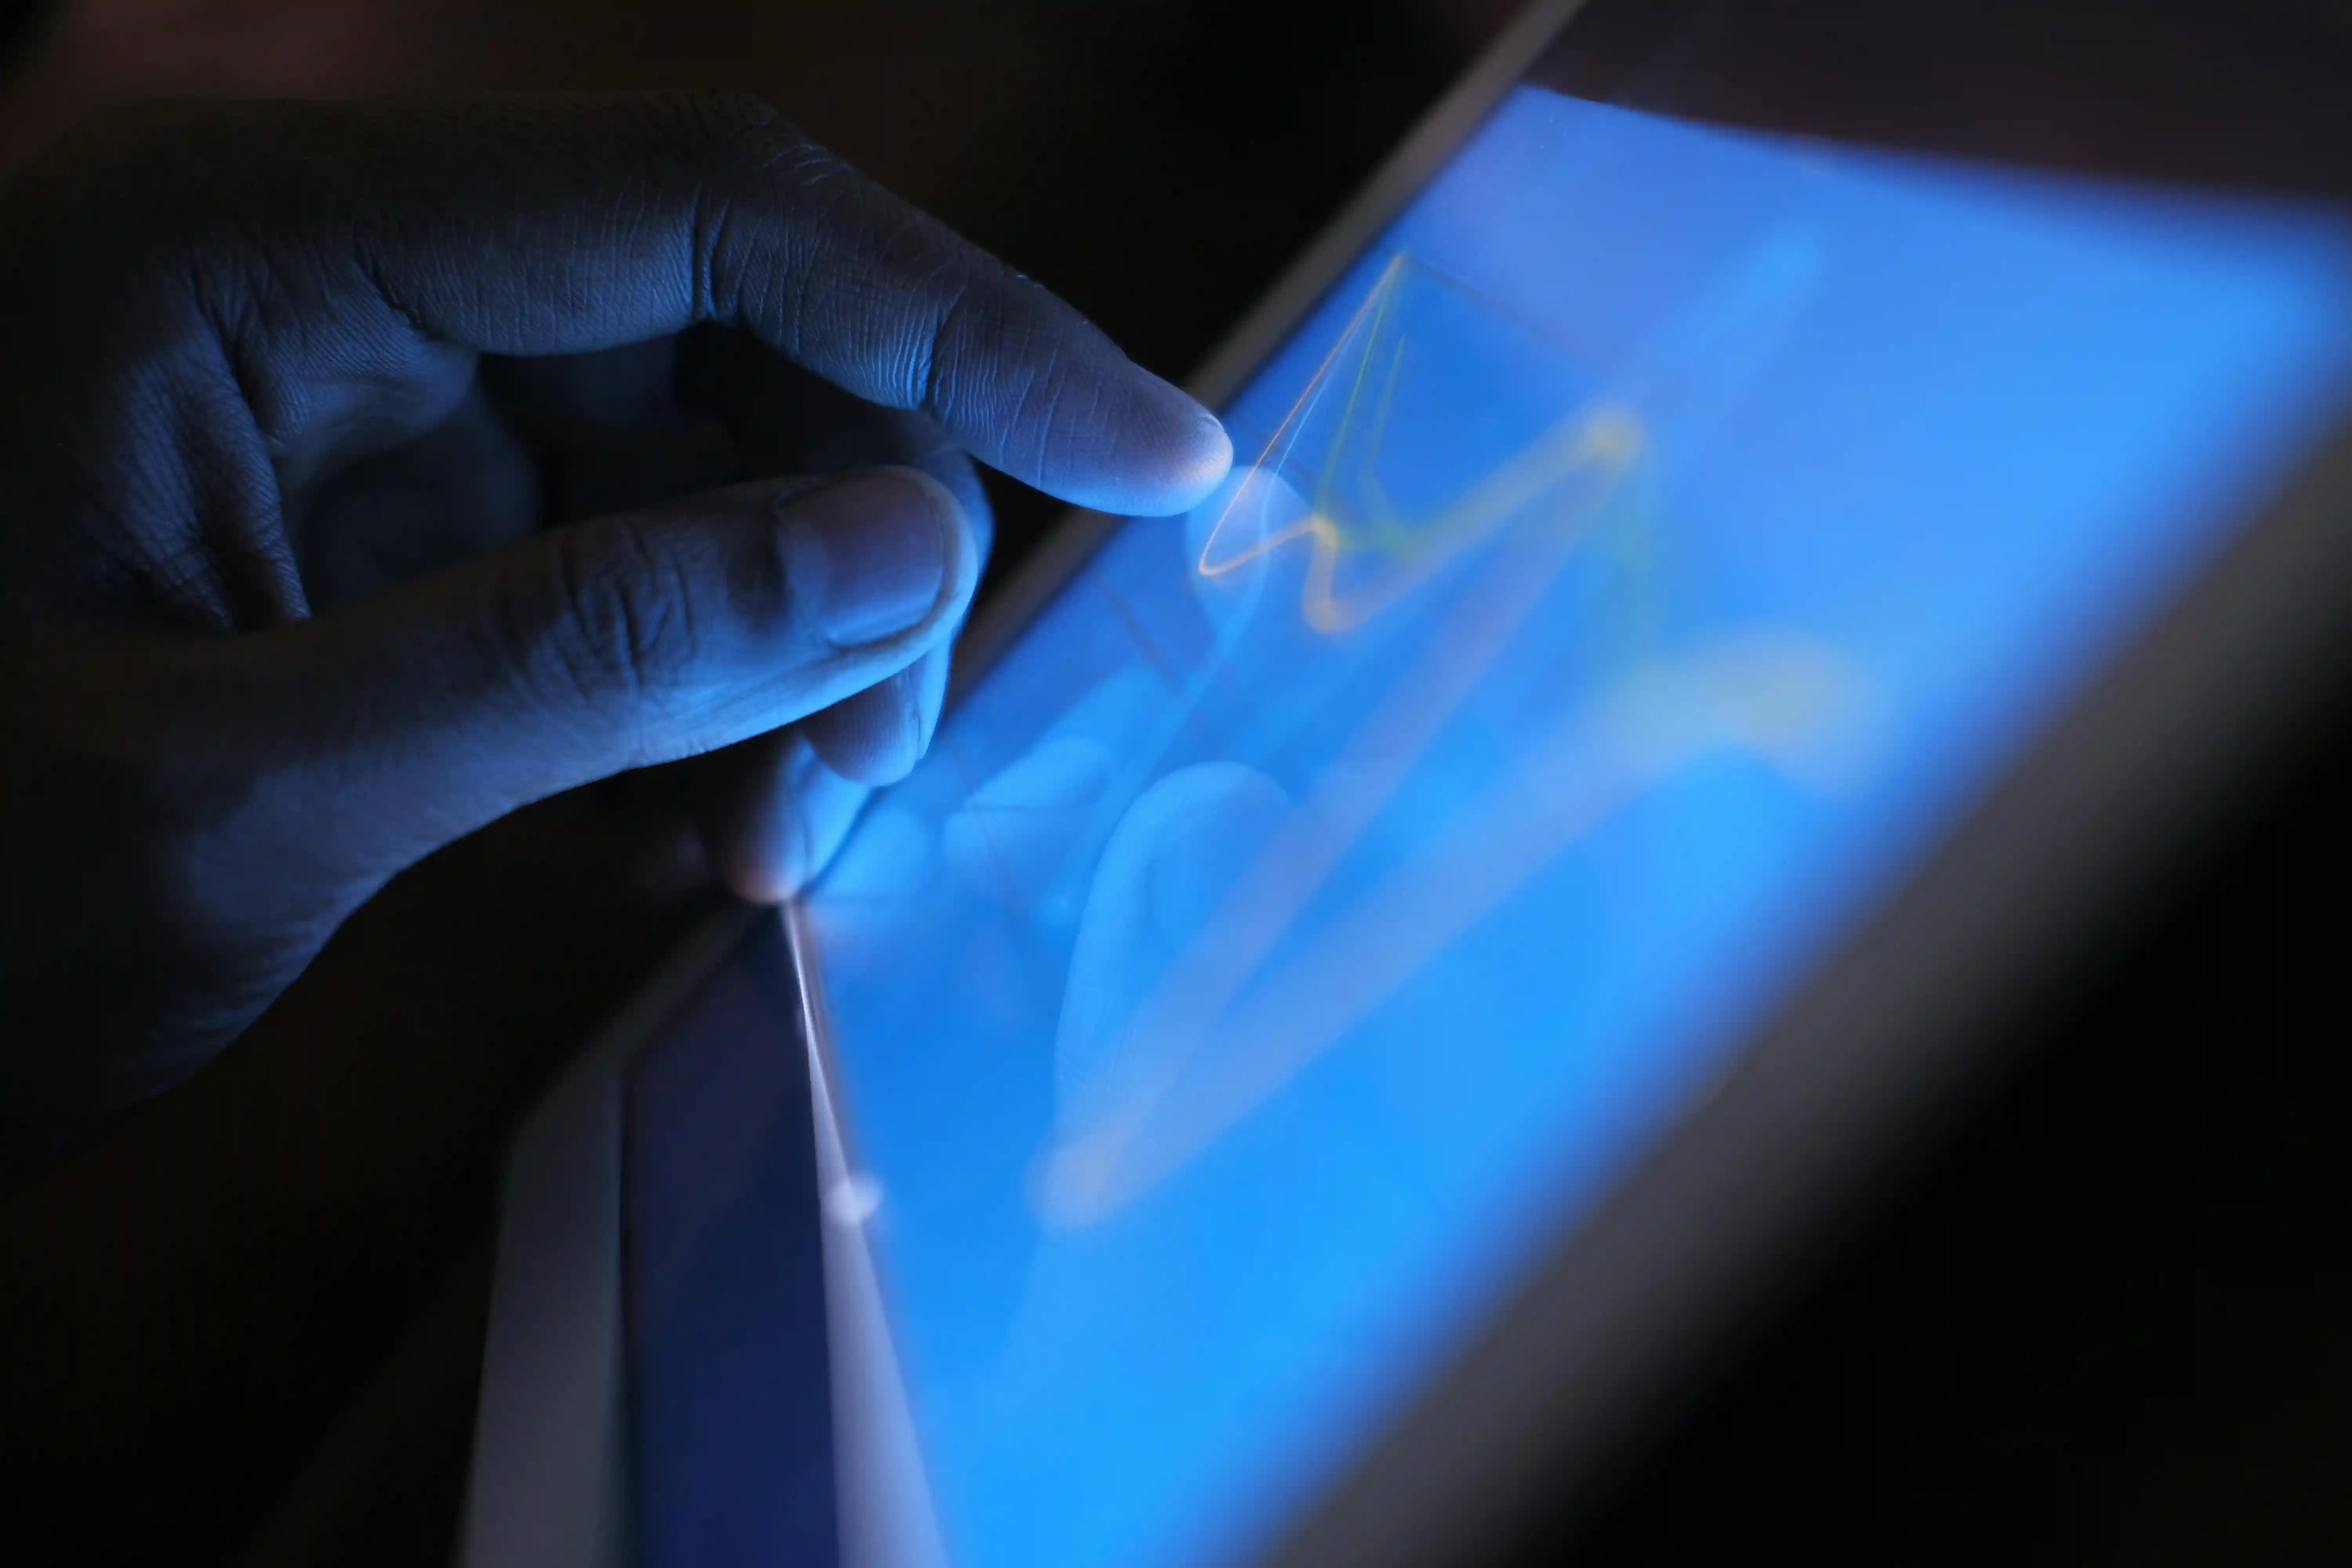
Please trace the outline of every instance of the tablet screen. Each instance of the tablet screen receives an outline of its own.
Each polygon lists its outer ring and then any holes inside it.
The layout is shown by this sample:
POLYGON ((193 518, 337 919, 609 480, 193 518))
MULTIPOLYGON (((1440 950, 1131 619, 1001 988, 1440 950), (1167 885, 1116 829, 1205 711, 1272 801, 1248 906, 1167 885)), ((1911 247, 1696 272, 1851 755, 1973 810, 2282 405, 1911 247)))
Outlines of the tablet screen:
POLYGON ((1743 1038, 2150 611, 2256 509, 2329 423, 2352 353, 2352 248, 2339 222, 2292 205, 2124 186, 1683 122, 1523 85, 1513 91, 1223 409, 1241 465, 1192 516, 1124 522, 950 714, 917 773, 873 804, 807 906, 894 1352, 941 1540, 959 1564, 1187 1565, 1245 1559, 1371 1437, 1519 1275, 1708 1086, 1743 1038))

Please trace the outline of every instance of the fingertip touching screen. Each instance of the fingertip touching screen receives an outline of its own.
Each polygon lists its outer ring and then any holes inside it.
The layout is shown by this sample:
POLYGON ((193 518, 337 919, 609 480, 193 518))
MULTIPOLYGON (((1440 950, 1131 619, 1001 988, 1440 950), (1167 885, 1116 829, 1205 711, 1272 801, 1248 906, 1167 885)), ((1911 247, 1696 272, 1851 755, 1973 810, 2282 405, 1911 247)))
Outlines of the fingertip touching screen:
POLYGON ((916 774, 874 802, 804 910, 869 1214, 865 1222, 940 1538, 957 1564, 1170 1565, 1244 1562, 1357 1453, 1529 1264, 1716 1077, 1748 1031, 2330 427, 2352 357, 2352 243, 2319 207, 1950 161, 1676 119, 1516 87, 1223 409, 1241 460, 1224 489, 1187 518, 1125 521, 951 712, 916 774))

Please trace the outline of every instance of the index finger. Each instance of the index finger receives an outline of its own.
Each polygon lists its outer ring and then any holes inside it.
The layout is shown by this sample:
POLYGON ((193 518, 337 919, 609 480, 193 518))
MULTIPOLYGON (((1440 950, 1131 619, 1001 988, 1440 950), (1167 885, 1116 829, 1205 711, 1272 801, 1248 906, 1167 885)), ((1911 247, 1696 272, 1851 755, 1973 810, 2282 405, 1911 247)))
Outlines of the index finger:
POLYGON ((1170 513, 1195 504, 1225 473, 1232 447, 1217 420, 1178 388, 1138 366, 1073 308, 823 150, 756 100, 721 95, 489 100, 421 108, 302 109, 320 123, 290 141, 301 163, 331 176, 336 196, 322 208, 351 227, 351 252, 388 302, 429 331, 470 348, 508 354, 573 353, 649 338, 706 320, 735 324, 844 389, 885 406, 922 411, 982 462, 1074 503, 1116 512, 1170 513))

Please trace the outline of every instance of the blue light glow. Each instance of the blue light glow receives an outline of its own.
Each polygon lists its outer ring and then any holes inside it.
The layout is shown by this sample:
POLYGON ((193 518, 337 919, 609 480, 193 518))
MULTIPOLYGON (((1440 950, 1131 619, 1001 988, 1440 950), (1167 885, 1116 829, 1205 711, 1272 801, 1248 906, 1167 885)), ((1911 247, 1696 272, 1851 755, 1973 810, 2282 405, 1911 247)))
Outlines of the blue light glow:
POLYGON ((2352 352, 2345 236, 2308 216, 1933 164, 1648 118, 1521 88, 1223 411, 1244 467, 1188 520, 1129 522, 948 720, 928 761, 871 809, 811 905, 855 1131, 881 1197, 870 1223, 943 1532, 962 1564, 1140 1565, 1230 1561, 1281 1524, 1475 1321, 1511 1275, 1690 1099, 1741 1034, 2168 590, 2223 539, 2317 430, 2352 352))

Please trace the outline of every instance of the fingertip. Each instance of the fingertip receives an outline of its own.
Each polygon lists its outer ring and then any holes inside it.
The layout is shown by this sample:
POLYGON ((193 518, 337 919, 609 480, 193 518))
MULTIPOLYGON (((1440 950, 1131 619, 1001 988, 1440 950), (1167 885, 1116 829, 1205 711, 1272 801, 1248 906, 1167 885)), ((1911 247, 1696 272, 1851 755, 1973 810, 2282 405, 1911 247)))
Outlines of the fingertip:
POLYGON ((1170 508, 1170 515, 1192 510, 1211 494, 1234 468, 1234 449, 1229 434, 1214 413, 1195 404, 1199 418, 1190 461, 1180 468, 1174 481, 1178 495, 1177 503, 1170 508))
POLYGON ((764 907, 781 904, 793 897, 805 883, 801 857, 797 852, 754 857, 714 857, 711 862, 719 880, 729 892, 744 902, 764 907))
POLYGON ((805 881, 810 857, 807 830, 789 778, 792 739, 785 733, 754 739, 696 762, 702 784, 697 812, 706 862, 721 885, 740 899, 761 906, 782 902, 805 881))
POLYGON ((838 849, 870 791, 829 768, 803 734, 784 730, 751 740, 701 760, 705 776, 698 808, 708 863, 721 883, 739 898, 756 904, 776 904, 795 896, 815 879, 838 849))
POLYGON ((1090 385, 1083 396, 1091 412, 1087 418, 1065 417, 1056 427, 1056 448, 1033 474, 1016 473, 1047 492, 1081 508, 1120 516, 1165 516, 1188 511, 1213 490, 1233 466, 1233 444, 1216 416, 1175 385, 1123 360, 1090 385))
POLYGON ((1139 368, 1137 373, 1145 384, 1138 397, 1136 460, 1121 466, 1126 471, 1115 477, 1113 503, 1097 509, 1126 515, 1173 515, 1187 511, 1205 499, 1225 477, 1233 465, 1234 449, 1229 435, 1215 415, 1178 386, 1139 368))
POLYGON ((897 783, 912 771, 928 742, 929 727, 923 711, 922 671, 941 650, 936 649, 917 664, 803 721, 800 728, 821 760, 834 771, 856 783, 875 787, 897 783))
POLYGON ((822 875, 840 850, 873 792, 869 787, 836 773, 811 752, 803 771, 797 774, 796 792, 800 854, 790 892, 796 896, 822 875))

